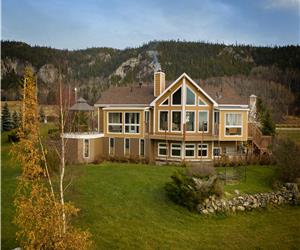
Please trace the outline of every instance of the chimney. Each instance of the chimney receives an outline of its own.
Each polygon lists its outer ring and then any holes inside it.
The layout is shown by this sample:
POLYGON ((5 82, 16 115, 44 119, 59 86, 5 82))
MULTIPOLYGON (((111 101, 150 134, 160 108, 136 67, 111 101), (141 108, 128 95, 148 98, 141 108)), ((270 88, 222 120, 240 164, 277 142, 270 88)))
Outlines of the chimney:
POLYGON ((249 99, 249 122, 256 122, 257 120, 256 110, 257 96, 253 94, 252 94, 249 99))
POLYGON ((154 96, 156 97, 160 95, 165 89, 165 73, 161 71, 158 71, 154 73, 154 96))

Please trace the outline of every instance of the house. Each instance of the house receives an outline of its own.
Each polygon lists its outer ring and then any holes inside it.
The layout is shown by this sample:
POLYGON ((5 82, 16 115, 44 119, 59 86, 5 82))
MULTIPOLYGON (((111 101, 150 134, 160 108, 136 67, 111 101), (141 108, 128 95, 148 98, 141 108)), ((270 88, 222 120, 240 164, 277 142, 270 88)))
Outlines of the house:
POLYGON ((223 155, 231 156, 244 154, 246 146, 250 144, 259 149, 265 142, 254 121, 256 96, 244 99, 229 89, 218 92, 211 86, 196 82, 184 73, 173 82, 166 87, 165 73, 159 71, 154 73, 154 84, 122 87, 113 87, 102 93, 101 98, 93 105, 97 120, 97 128, 90 132, 67 133, 63 136, 67 139, 67 158, 69 162, 92 162, 107 158, 136 158, 143 159, 153 162, 190 162, 211 161, 223 155), (256 131, 254 136, 252 131, 256 131))

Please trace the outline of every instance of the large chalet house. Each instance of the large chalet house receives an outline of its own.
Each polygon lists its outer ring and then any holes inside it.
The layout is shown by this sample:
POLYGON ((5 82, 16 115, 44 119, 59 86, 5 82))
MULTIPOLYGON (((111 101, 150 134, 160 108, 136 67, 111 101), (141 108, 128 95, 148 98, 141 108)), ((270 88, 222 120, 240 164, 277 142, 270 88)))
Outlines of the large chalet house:
POLYGON ((118 158, 125 158, 144 159, 150 162, 191 162, 212 161, 223 155, 230 157, 245 154, 245 145, 253 144, 261 149, 266 148, 258 129, 255 125, 251 127, 255 114, 256 96, 244 99, 237 95, 227 94, 224 90, 220 95, 209 88, 204 89, 201 83, 197 83, 185 73, 166 87, 165 73, 159 71, 154 73, 154 84, 122 87, 113 87, 102 93, 101 97, 93 106, 97 120, 95 128, 89 132, 67 133, 64 136, 67 140, 68 162, 95 162, 101 159, 118 158))

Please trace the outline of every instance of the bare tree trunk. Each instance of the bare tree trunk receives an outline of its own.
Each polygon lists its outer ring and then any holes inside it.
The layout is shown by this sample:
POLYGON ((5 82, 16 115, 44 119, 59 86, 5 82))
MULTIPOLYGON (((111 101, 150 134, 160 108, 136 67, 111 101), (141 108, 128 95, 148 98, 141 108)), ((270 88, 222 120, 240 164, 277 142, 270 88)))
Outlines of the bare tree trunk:
POLYGON ((63 110, 62 89, 62 85, 61 74, 60 72, 59 78, 60 106, 60 120, 61 148, 61 158, 60 177, 59 185, 60 193, 60 197, 62 208, 62 215, 63 229, 63 233, 67 232, 66 231, 66 220, 64 202, 64 193, 63 184, 65 169, 65 151, 64 136, 63 138, 64 132, 64 114, 63 110))

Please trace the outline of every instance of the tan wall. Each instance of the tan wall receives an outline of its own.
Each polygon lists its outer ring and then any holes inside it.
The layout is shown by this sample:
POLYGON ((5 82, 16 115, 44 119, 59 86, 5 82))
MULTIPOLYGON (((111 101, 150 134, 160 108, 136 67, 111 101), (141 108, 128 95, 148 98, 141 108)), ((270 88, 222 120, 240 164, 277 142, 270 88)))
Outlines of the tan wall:
POLYGON ((73 164, 78 162, 78 140, 76 139, 67 139, 66 144, 66 160, 68 164, 73 164))
POLYGON ((103 110, 102 108, 98 108, 98 130, 99 132, 103 132, 104 123, 103 116, 103 110))
POLYGON ((154 96, 156 97, 158 96, 164 91, 165 87, 165 73, 161 72, 155 72, 154 75, 154 96))
POLYGON ((234 141, 246 141, 248 137, 248 111, 242 110, 220 110, 220 127, 219 140, 224 141, 229 141, 227 140, 234 141), (225 133, 225 114, 228 113, 241 113, 242 115, 242 125, 243 123, 242 131, 242 135, 240 136, 226 136, 225 133))

